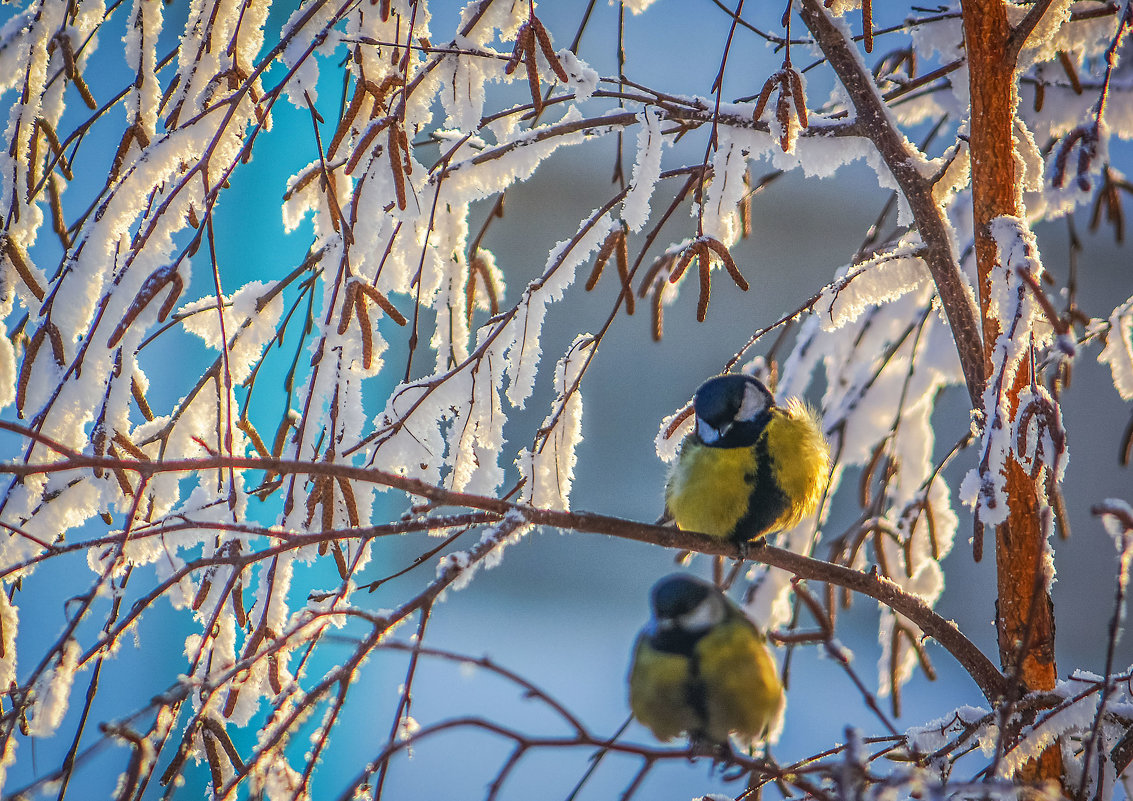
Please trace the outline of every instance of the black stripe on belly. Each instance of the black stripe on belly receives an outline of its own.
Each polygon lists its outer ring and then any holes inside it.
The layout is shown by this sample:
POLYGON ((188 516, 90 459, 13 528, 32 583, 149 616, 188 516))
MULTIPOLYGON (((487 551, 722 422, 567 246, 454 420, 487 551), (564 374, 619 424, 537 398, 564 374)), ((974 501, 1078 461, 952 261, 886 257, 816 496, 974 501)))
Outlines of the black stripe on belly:
POLYGON ((749 501, 748 510, 737 524, 732 539, 738 542, 748 541, 765 534, 775 521, 783 514, 787 507, 787 497, 775 480, 772 467, 772 461, 768 452, 768 436, 765 428, 756 442, 756 476, 746 476, 745 480, 754 485, 749 501))
POLYGON ((698 730, 707 726, 707 688, 700 674, 699 657, 696 646, 710 630, 692 632, 677 628, 663 631, 649 637, 649 643, 656 651, 686 657, 688 672, 684 686, 685 701, 694 712, 699 722, 698 729, 688 733, 695 738, 702 736, 703 732, 698 730))
MULTIPOLYGON (((699 728, 703 730, 708 724, 708 689, 701 675, 698 655, 694 652, 690 659, 688 680, 686 686, 686 700, 698 717, 700 724, 699 728)), ((688 733, 696 740, 705 735, 704 731, 692 731, 688 733)))

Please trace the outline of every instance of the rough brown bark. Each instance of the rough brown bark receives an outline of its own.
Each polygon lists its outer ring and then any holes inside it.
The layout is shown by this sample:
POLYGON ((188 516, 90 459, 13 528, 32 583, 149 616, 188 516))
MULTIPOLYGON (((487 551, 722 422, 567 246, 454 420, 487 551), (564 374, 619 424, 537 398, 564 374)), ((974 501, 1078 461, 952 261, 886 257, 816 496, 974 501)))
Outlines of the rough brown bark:
MULTIPOLYGON (((1001 215, 1023 216, 1013 144, 1014 113, 1018 100, 1015 70, 1018 45, 1013 39, 1003 0, 966 0, 963 5, 965 40, 968 55, 971 104, 970 143, 976 252, 980 282, 982 323, 987 372, 990 376, 992 350, 999 334, 998 320, 987 315, 990 275, 998 260, 997 248, 987 228, 990 221, 1001 215)), ((998 592, 996 621, 1001 664, 1007 676, 1016 678, 1021 692, 1053 689, 1056 681, 1053 608, 1043 571, 1045 540, 1041 517, 1041 490, 1010 453, 1007 462, 1006 488, 1009 509, 1007 521, 996 528, 996 557, 998 592)), ((1052 747, 1025 769, 1023 778, 1031 780, 1059 780, 1063 768, 1057 747, 1052 747)), ((1017 407, 1019 390, 1028 383, 1031 365, 1028 357, 1020 367, 1008 395, 1011 417, 1017 407)))

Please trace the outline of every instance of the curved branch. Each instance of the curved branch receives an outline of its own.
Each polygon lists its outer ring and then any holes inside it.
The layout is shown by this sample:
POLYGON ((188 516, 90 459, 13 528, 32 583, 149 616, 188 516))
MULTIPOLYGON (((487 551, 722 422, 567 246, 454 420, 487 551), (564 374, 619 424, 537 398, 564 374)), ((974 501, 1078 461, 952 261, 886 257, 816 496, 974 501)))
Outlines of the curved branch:
MULTIPOLYGON (((95 467, 133 471, 147 477, 160 473, 223 469, 245 469, 266 470, 279 474, 324 475, 390 487, 428 500, 436 505, 457 506, 481 510, 521 519, 525 523, 611 536, 672 548, 737 559, 750 558, 805 579, 821 581, 872 597, 912 621, 927 635, 937 640, 965 669, 991 704, 1004 697, 1006 680, 989 659, 952 623, 935 612, 922 600, 875 572, 863 573, 765 544, 742 549, 736 543, 674 528, 593 513, 550 510, 512 503, 498 498, 447 490, 420 480, 374 469, 332 463, 222 456, 207 459, 148 462, 71 454, 65 461, 32 465, 22 464, 0 465, 0 473, 20 475, 53 473, 95 467)), ((0 421, 0 429, 20 431, 22 427, 0 421)))
POLYGON ((953 334, 973 407, 980 408, 985 379, 982 337, 977 310, 952 250, 949 229, 940 207, 933 196, 933 181, 918 170, 917 165, 923 157, 897 129, 862 62, 852 49, 819 0, 802 0, 800 13, 849 96, 865 134, 872 142, 896 180, 913 213, 917 228, 926 247, 925 261, 933 277, 953 334))
POLYGON ((1008 63, 1014 66, 1022 49, 1040 21, 1052 5, 1052 0, 1039 0, 1030 9, 1023 19, 1010 34, 1007 44, 1005 59, 1008 63))

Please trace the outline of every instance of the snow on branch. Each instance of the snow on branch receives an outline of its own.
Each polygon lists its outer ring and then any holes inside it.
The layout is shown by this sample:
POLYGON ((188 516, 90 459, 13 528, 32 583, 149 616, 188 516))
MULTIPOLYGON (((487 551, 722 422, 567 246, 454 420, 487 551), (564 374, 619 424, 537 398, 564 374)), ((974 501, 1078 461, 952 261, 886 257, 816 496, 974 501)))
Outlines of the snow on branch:
POLYGON ((1098 356, 1098 360, 1110 368, 1114 386, 1123 400, 1133 400, 1133 297, 1115 308, 1109 318, 1109 327, 1106 334, 1105 345, 1098 356))
MULTIPOLYGON (((731 32, 717 53, 679 52, 682 65, 717 70, 694 95, 647 84, 653 67, 630 58, 634 19, 596 4, 573 35, 549 4, 475 0, 453 15, 422 0, 305 1, 280 18, 269 0, 192 0, 180 14, 155 0, 115 3, 33 0, 0 13, 0 93, 9 108, 0 158, 0 415, 6 450, 0 470, 0 684, 9 699, 0 720, 0 787, 25 735, 122 751, 121 798, 177 787, 201 762, 216 797, 312 798, 368 662, 389 651, 409 660, 396 715, 355 777, 378 797, 391 758, 454 729, 499 737, 511 747, 487 791, 497 796, 529 750, 587 748, 638 763, 627 799, 655 767, 696 755, 604 737, 544 691, 491 661, 422 646, 431 612, 538 525, 735 559, 748 591, 746 607, 786 642, 804 643, 797 612, 805 606, 820 628, 822 646, 851 677, 888 733, 876 741, 854 732, 812 764, 733 755, 752 789, 771 782, 826 800, 868 773, 877 793, 1000 793, 1053 738, 1089 738, 1092 754, 1116 754, 1110 765, 1077 774, 1103 797, 1125 771, 1130 702, 1114 677, 1075 677, 1052 695, 1007 699, 1007 680, 963 632, 933 611, 959 522, 946 469, 978 435, 979 455, 960 492, 984 525, 1002 520, 1008 453, 1042 486, 1056 490, 1069 464, 1060 397, 1040 373, 1021 375, 1025 355, 1047 348, 1056 369, 1074 357, 1080 315, 1053 311, 1031 225, 1094 200, 1094 217, 1122 230, 1124 181, 1109 139, 1130 137, 1133 84, 1116 66, 1130 23, 1128 4, 1059 1, 1010 8, 1024 94, 1012 134, 1029 218, 1000 217, 991 228, 1000 252, 987 310, 1000 327, 986 377, 971 264, 970 131, 961 9, 918 10, 888 29, 870 3, 805 1, 782 11, 716 2, 731 32), (759 373, 783 404, 813 403, 836 456, 820 510, 743 563, 737 544, 576 509, 584 458, 582 414, 596 409, 588 369, 631 337, 667 355, 675 398, 721 367, 690 362, 704 330, 735 355, 724 367, 759 373), (891 196, 862 242, 768 319, 707 315, 711 299, 762 286, 744 241, 777 177, 826 178, 858 159, 891 196), (417 661, 428 658, 488 671, 541 700, 569 731, 539 739, 502 721, 457 712, 433 722, 411 707, 417 661), (876 700, 888 696, 895 712, 916 666, 933 673, 931 638, 942 645, 996 710, 969 709, 902 735, 876 700), (166 690, 102 721, 98 678, 131 643, 174 654, 166 690), (615 187, 554 219, 567 233, 549 236, 515 188, 532 181, 548 209, 574 185, 537 182, 616 152, 615 187), (877 698, 851 668, 851 648, 836 638, 836 612, 857 593, 881 604, 877 698), (978 408, 977 433, 939 417, 942 390, 964 382, 978 408), (51 642, 28 646, 42 613, 32 602, 45 583, 65 615, 51 642), (735 56, 750 35, 788 51, 755 73, 735 56), (663 336, 662 311, 684 296, 674 312, 717 327, 663 336), (592 13, 619 43, 615 72, 587 33, 592 13), (985 784, 957 782, 949 771, 979 750, 985 784), (403 649, 388 638, 413 617, 419 632, 403 649), (893 44, 870 65, 850 27, 861 24, 864 49, 893 44), (402 595, 380 612, 359 589, 402 595), (808 67, 791 63, 790 47, 819 54, 808 67), (510 250, 497 228, 518 229, 523 248, 510 250), (68 570, 67 587, 54 588, 46 564, 68 570), (653 328, 631 315, 648 294, 653 328), (268 235, 257 212, 280 205, 268 235), (594 258, 590 279, 578 287, 578 268, 594 258), (87 678, 92 707, 75 709, 87 678), (900 770, 876 768, 897 754, 900 770)), ((1133 398, 1133 299, 1088 324, 1122 399, 1133 398)), ((623 364, 619 414, 663 416, 653 399, 635 395, 636 352, 623 364)), ((690 424, 687 404, 662 421, 655 451, 671 460, 690 424)), ((29 791, 86 776, 85 750, 33 778, 29 791)), ((1129 510, 1112 501, 1102 520, 1120 534, 1129 510)))
MULTIPOLYGON (((1044 322, 1024 275, 1037 281, 1043 276, 1035 238, 1025 221, 1015 217, 998 217, 990 227, 999 250, 997 265, 991 276, 987 315, 998 323, 999 334, 993 346, 989 379, 984 395, 980 424, 983 438, 979 468, 969 472, 961 485, 960 494, 964 502, 975 509, 977 525, 995 526, 1006 520, 1008 509, 1005 485, 1007 454, 1019 452, 1014 432, 1025 407, 1021 398, 1017 407, 1008 399, 1017 381, 1016 375, 1027 354, 1051 341, 1051 329, 1044 322)), ((1061 459, 1065 444, 1047 456, 1048 461, 1061 459)), ((1031 391, 1041 393, 1042 389, 1033 387, 1031 391)))

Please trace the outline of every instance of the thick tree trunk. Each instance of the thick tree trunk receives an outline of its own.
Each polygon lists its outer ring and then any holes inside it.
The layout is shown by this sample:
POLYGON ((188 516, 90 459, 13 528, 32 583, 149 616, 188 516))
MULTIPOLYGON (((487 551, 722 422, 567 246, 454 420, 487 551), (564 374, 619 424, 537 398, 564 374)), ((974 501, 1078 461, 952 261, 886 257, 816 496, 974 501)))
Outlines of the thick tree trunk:
MULTIPOLYGON (((1013 144, 1014 114, 1018 99, 1015 66, 1017 48, 1012 47, 1004 0, 966 0, 963 5, 965 37, 969 66, 971 105, 970 142, 976 253, 979 273, 984 344, 990 382, 991 353, 999 333, 998 321, 987 314, 991 271, 998 262, 997 247, 988 230, 988 222, 1001 215, 1024 216, 1013 144)), ((996 622, 1001 663, 1007 677, 1016 679, 1021 692, 1053 689, 1056 681, 1053 609, 1044 572, 1045 537, 1040 518, 1042 490, 1010 454, 1007 463, 1008 520, 996 528, 996 555, 998 594, 996 622)), ((1058 780, 1063 769, 1056 745, 1045 752, 1036 764, 1027 765, 1024 778, 1058 780)), ((1020 389, 1029 383, 1031 365, 1028 357, 1020 367, 1009 393, 1010 416, 1014 416, 1020 389)))

